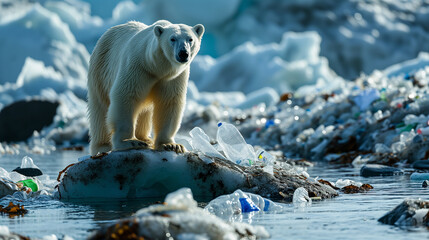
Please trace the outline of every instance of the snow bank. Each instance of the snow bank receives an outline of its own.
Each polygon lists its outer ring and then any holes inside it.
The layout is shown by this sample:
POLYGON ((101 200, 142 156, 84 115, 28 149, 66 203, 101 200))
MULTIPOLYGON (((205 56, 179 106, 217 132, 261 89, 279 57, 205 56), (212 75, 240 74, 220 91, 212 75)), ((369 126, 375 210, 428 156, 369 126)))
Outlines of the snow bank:
POLYGON ((265 87, 272 87, 279 93, 288 92, 296 90, 300 87, 306 85, 312 85, 323 82, 323 86, 326 90, 341 86, 343 80, 330 70, 328 62, 325 58, 319 56, 321 37, 315 32, 308 32, 304 33, 285 33, 281 42, 262 45, 256 45, 250 42, 241 45, 232 51, 217 59, 213 59, 207 56, 197 57, 191 67, 192 69, 190 79, 194 81, 198 89, 205 91, 242 91, 247 93, 261 89, 265 87))
POLYGON ((55 14, 47 10, 38 4, 35 4, 30 10, 23 15, 16 18, 0 24, 0 35, 7 36, 0 39, 0 50, 2 53, 0 57, 0 71, 2 74, 0 77, 0 84, 17 82, 16 81, 28 56, 39 61, 43 61, 45 65, 54 67, 55 71, 59 72, 62 76, 71 78, 75 81, 81 81, 83 84, 86 77, 89 57, 88 53, 84 46, 78 43, 67 25, 55 14))

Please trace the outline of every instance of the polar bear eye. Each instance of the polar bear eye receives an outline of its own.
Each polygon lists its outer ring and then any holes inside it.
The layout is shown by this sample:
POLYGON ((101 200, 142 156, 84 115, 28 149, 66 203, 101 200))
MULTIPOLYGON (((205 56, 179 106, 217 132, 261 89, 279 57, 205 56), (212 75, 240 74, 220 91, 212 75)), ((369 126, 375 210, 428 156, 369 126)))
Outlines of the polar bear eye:
POLYGON ((190 37, 189 42, 192 42, 194 40, 191 38, 190 37))
POLYGON ((170 40, 171 42, 175 42, 177 40, 175 38, 171 38, 170 40))

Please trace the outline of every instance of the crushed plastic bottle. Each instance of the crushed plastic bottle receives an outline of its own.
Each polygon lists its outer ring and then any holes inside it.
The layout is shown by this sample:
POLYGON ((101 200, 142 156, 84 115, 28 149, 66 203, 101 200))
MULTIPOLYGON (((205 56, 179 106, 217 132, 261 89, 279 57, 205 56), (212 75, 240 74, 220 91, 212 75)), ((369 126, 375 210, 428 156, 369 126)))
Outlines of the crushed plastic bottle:
POLYGON ((417 133, 424 136, 428 136, 429 134, 429 127, 424 127, 426 128, 419 128, 417 131, 417 133))
POLYGON ((218 125, 217 137, 217 141, 225 155, 228 159, 240 165, 251 166, 256 159, 256 155, 252 146, 246 143, 243 137, 237 128, 233 125, 229 123, 224 123, 220 122, 218 125))
POLYGON ((263 149, 259 149, 256 153, 258 160, 264 163, 265 166, 263 168, 264 171, 273 175, 273 170, 274 172, 273 166, 276 159, 276 158, 263 149))
POLYGON ((294 191, 293 198, 293 203, 298 205, 307 204, 311 205, 312 201, 308 194, 307 190, 301 186, 294 191))
POLYGON ((194 150, 196 150, 200 151, 206 155, 213 157, 224 158, 210 143, 210 139, 202 129, 198 127, 194 127, 189 133, 192 138, 191 140, 191 144, 194 150))
POLYGON ((230 217, 234 215, 245 213, 254 212, 263 212, 261 211, 277 212, 281 211, 285 208, 280 203, 276 203, 268 199, 264 198, 257 194, 247 193, 237 189, 234 193, 220 196, 213 200, 209 202, 205 209, 207 211, 219 217, 230 217))
POLYGON ((373 89, 368 89, 364 90, 354 97, 353 100, 359 107, 361 111, 365 111, 371 104, 374 101, 378 99, 380 99, 380 93, 377 89, 371 88, 373 89))

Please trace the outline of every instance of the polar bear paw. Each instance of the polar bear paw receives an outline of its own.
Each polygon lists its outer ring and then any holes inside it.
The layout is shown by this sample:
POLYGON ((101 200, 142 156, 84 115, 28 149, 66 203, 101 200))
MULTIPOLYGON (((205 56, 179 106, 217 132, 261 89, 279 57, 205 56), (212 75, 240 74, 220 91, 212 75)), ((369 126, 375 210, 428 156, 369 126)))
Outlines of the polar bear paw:
POLYGON ((174 143, 167 143, 166 144, 162 144, 158 147, 158 151, 159 150, 173 151, 177 153, 182 153, 186 152, 186 150, 184 146, 180 144, 174 143))
POLYGON ((114 151, 126 150, 133 149, 150 149, 152 144, 151 142, 147 143, 147 142, 135 139, 127 139, 115 144, 114 145, 114 151))

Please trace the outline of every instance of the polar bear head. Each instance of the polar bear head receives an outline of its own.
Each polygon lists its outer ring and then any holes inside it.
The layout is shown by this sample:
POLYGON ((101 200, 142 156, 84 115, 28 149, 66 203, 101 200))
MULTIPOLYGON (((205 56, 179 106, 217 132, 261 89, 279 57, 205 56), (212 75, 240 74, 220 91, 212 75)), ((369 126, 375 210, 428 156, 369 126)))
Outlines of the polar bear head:
POLYGON ((201 40, 205 30, 203 25, 199 24, 192 27, 184 24, 172 24, 167 21, 159 21, 159 24, 155 24, 154 31, 155 36, 157 37, 162 50, 167 59, 172 63, 179 64, 186 64, 191 62, 198 52, 200 48, 201 40))

